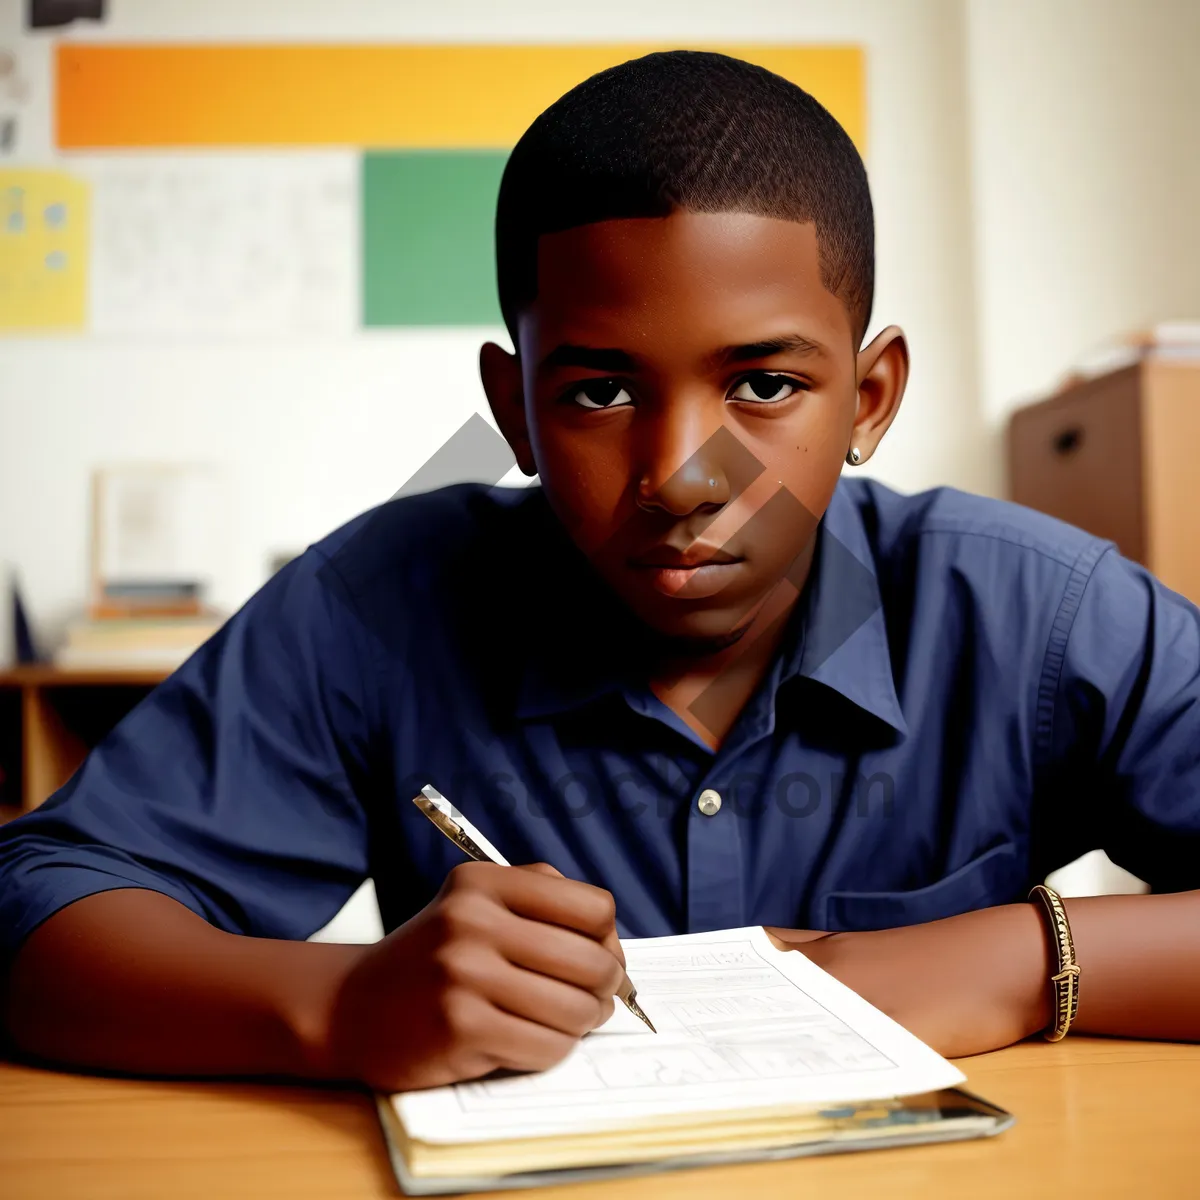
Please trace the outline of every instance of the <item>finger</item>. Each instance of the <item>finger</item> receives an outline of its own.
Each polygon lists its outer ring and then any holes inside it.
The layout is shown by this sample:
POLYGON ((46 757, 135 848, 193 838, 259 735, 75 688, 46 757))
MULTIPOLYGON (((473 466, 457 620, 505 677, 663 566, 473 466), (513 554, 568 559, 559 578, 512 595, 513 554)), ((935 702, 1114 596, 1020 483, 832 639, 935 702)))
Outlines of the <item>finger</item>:
POLYGON ((534 1021, 516 1016, 492 1004, 484 997, 467 988, 458 988, 447 995, 445 1005, 446 1020, 456 1047, 455 1055, 463 1072, 468 1076, 483 1075, 497 1068, 520 1070, 543 1070, 562 1060, 576 1043, 577 1039, 534 1021))
MULTIPOLYGON (((623 968, 626 964, 624 953, 615 924, 604 937, 601 944, 614 955, 623 968)), ((533 872, 549 877, 566 878, 557 869, 550 864, 542 862, 523 865, 521 869, 533 872)))
POLYGON ((465 892, 484 892, 498 899, 510 910, 528 918, 573 929, 599 941, 615 928, 615 903, 610 893, 600 888, 564 877, 548 865, 534 864, 516 869, 485 862, 471 862, 457 865, 448 875, 439 895, 444 898, 465 892))
POLYGON ((497 1023, 497 1038, 491 1051, 496 1067, 514 1070, 545 1070, 561 1061, 577 1043, 578 1039, 495 1008, 495 1019, 497 1023))
POLYGON ((610 951, 592 939, 561 927, 536 922, 507 913, 497 923, 490 942, 506 960, 526 969, 588 991, 599 997, 608 998, 615 994, 625 979, 624 969, 610 951))
POLYGON ((507 960, 495 949, 465 957, 455 975, 455 982, 484 996, 497 1007, 517 1016, 575 1038, 580 1037, 612 1016, 614 1004, 612 995, 598 996, 590 991, 524 968, 507 960))
POLYGON ((550 864, 542 862, 521 865, 518 869, 551 877, 565 878, 559 871, 550 864))
POLYGON ((616 958, 623 968, 627 965, 620 939, 615 927, 602 939, 601 944, 616 958))
MULTIPOLYGON (((510 868, 491 867, 491 874, 457 868, 456 883, 443 891, 428 912, 428 919, 441 925, 435 936, 444 946, 471 947, 495 947, 510 962, 599 994, 612 996, 623 976, 622 967, 612 953, 597 940, 563 926, 531 919, 511 910, 494 888, 500 876, 523 874, 510 868)), ((549 879, 532 873, 524 873, 530 883, 561 886, 571 881, 549 879)), ((452 961, 457 962, 462 951, 455 950, 452 961)))
POLYGON ((496 868, 500 874, 486 876, 486 886, 509 910, 528 919, 573 930, 599 941, 615 930, 615 902, 608 891, 585 883, 563 877, 552 877, 537 871, 496 868))

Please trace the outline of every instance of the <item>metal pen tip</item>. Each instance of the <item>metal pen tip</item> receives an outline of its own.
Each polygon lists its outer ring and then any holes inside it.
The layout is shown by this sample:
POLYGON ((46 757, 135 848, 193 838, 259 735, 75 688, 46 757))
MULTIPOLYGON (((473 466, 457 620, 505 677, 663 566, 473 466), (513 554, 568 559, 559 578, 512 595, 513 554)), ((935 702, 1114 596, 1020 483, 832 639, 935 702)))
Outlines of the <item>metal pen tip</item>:
POLYGON ((638 1004, 635 998, 631 996, 624 999, 624 1003, 632 1013, 645 1023, 651 1032, 658 1033, 653 1024, 638 1004))

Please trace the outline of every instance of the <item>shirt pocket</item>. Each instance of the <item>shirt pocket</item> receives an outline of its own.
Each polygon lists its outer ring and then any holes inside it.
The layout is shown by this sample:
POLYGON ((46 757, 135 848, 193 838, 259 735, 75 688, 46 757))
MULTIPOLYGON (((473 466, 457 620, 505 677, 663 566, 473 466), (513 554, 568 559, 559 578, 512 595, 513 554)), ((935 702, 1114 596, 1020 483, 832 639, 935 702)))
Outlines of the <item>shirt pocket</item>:
POLYGON ((831 931, 857 931, 900 927, 932 921, 1023 898, 1024 866, 1013 844, 1005 844, 995 847, 933 884, 912 891, 874 892, 836 891, 824 897, 823 917, 816 927, 831 931))

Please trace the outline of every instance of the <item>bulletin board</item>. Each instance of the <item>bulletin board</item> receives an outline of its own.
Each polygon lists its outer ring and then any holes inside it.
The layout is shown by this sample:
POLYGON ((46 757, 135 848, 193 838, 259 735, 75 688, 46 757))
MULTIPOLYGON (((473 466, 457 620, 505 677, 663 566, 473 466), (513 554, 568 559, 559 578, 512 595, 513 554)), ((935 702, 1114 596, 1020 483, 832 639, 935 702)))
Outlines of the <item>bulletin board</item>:
POLYGON ((90 208, 90 190, 86 182, 65 171, 32 168, 0 169, 0 331, 25 332, 32 330, 76 330, 84 327, 86 307, 90 208))
MULTIPOLYGON (((87 329, 103 334, 340 335, 361 327, 496 325, 501 320, 495 291, 492 225, 500 177, 509 150, 534 117, 564 92, 598 70, 669 45, 128 45, 60 42, 55 51, 55 135, 65 169, 57 172, 0 172, 0 330, 87 329), (52 225, 67 210, 70 221, 52 225)), ((801 85, 831 111, 864 154, 866 147, 865 53, 856 46, 704 45, 756 63, 801 85)))

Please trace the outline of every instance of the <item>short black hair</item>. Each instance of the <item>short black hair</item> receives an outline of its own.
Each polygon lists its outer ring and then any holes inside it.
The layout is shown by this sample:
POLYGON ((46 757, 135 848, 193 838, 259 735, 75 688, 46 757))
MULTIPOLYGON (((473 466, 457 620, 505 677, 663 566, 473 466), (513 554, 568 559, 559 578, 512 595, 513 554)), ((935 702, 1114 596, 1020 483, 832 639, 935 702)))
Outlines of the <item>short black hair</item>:
POLYGON ((516 346, 518 313, 536 298, 538 238, 542 235, 604 220, 667 215, 677 209, 699 212, 742 212, 815 224, 822 283, 845 304, 859 344, 869 322, 874 290, 874 233, 872 204, 864 165, 851 139, 833 116, 802 88, 764 68, 719 53, 679 50, 653 53, 599 72, 563 95, 534 121, 515 147, 503 171, 495 222, 498 288, 503 316, 516 346))

